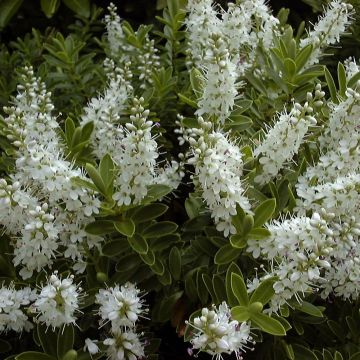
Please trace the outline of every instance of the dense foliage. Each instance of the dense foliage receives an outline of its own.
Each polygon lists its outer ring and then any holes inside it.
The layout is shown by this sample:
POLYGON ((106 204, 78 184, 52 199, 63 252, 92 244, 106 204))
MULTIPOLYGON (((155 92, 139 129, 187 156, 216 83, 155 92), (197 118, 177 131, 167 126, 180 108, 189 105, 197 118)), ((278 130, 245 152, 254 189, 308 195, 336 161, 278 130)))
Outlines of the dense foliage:
MULTIPOLYGON (((163 12, 150 24, 135 26, 120 17, 113 3, 104 11, 86 1, 40 1, 41 9, 49 19, 65 5, 78 17, 63 33, 53 28, 33 31, 0 46, 0 219, 1 231, 0 252, 0 357, 9 360, 172 359, 193 357, 224 359, 315 359, 323 360, 360 359, 359 315, 360 263, 360 132, 360 67, 351 55, 357 55, 351 45, 357 42, 356 4, 333 0, 314 24, 298 22, 297 29, 288 24, 289 11, 282 9, 275 15, 263 0, 244 0, 214 5, 211 0, 177 0, 157 1, 157 9, 163 12)), ((5 36, 22 2, 4 0, 0 20, 5 36)), ((317 10, 318 2, 305 1, 317 10)))

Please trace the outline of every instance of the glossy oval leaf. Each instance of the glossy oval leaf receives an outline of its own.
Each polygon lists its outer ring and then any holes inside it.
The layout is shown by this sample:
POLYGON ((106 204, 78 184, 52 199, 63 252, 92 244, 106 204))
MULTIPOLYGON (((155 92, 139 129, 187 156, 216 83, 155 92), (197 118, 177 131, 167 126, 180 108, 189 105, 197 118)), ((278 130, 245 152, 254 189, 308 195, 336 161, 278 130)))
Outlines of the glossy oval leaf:
POLYGON ((263 202, 255 209, 254 214, 254 228, 256 228, 260 227, 264 224, 270 219, 274 212, 276 207, 276 200, 274 199, 268 199, 263 202))
POLYGON ((252 313, 251 316, 251 320, 253 324, 257 326, 263 331, 272 335, 277 336, 285 336, 286 332, 283 326, 279 321, 274 319, 269 316, 262 313, 252 313))
POLYGON ((241 275, 241 271, 239 267, 235 263, 231 263, 227 270, 226 275, 225 282, 227 298, 227 302, 230 307, 236 306, 238 303, 238 301, 232 290, 231 283, 231 274, 233 273, 241 275))
POLYGON ((252 294, 250 298, 250 303, 260 302, 263 305, 267 304, 271 299, 273 296, 275 292, 273 286, 275 282, 275 278, 268 278, 260 283, 260 284, 255 290, 252 294))
POLYGON ((176 246, 172 248, 169 255, 169 269, 171 274, 175 280, 179 280, 181 275, 181 255, 179 250, 176 246))
POLYGON ((250 314, 247 307, 245 306, 236 306, 231 309, 231 317, 239 322, 243 322, 249 320, 250 316, 250 314))
POLYGON ((143 206, 132 215, 131 217, 136 223, 140 223, 152 220, 160 216, 165 213, 168 209, 168 208, 169 207, 164 204, 158 203, 153 203, 155 204, 150 204, 143 206))
POLYGON ((137 253, 141 254, 145 254, 147 253, 149 248, 148 245, 148 244, 145 238, 138 234, 136 234, 132 237, 128 237, 128 241, 130 245, 137 253))
POLYGON ((88 0, 63 0, 63 3, 74 12, 78 15, 88 18, 90 15, 90 1, 88 0))
POLYGON ((123 235, 128 237, 132 237, 134 235, 135 231, 135 225, 132 219, 122 219, 124 220, 114 222, 114 226, 117 231, 123 235))
POLYGON ((64 357, 67 352, 72 349, 73 349, 74 341, 74 329, 72 324, 70 324, 65 326, 62 330, 58 332, 57 345, 57 354, 60 359, 64 357))
POLYGON ((20 7, 23 1, 24 0, 4 0, 0 1, 0 30, 4 28, 8 23, 13 16, 14 16, 20 7))
POLYGON ((247 293, 247 289, 242 275, 236 273, 232 273, 231 276, 231 288, 234 295, 237 299, 239 305, 247 306, 249 302, 248 294, 247 293))
POLYGON ((42 353, 34 351, 27 351, 29 352, 24 352, 20 354, 15 357, 15 360, 57 360, 56 358, 47 354, 42 353))
POLYGON ((172 233, 176 231, 178 226, 176 223, 168 221, 161 221, 149 226, 143 233, 143 236, 147 238, 152 238, 161 237, 172 233))
POLYGON ((225 264, 227 264, 238 258, 238 257, 241 253, 241 249, 235 249, 231 244, 227 244, 223 246, 216 252, 214 259, 214 263, 218 265, 225 264))

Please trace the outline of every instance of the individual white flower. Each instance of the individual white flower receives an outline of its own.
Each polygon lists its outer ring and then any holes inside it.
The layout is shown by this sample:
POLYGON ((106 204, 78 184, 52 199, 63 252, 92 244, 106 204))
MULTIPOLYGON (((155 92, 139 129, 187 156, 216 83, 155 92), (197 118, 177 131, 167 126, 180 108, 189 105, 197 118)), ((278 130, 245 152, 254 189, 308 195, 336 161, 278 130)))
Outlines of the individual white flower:
POLYGON ((323 16, 319 18, 318 22, 314 26, 313 30, 308 32, 308 36, 300 41, 300 49, 310 44, 313 44, 313 50, 311 55, 305 66, 305 68, 310 66, 318 62, 323 49, 327 46, 339 42, 340 36, 344 33, 351 22, 352 5, 341 0, 333 0, 327 7, 323 16))
POLYGON ((135 360, 143 358, 145 355, 144 350, 144 346, 140 340, 137 333, 130 329, 114 329, 112 332, 112 337, 104 340, 103 342, 107 347, 107 353, 110 360, 135 360))
POLYGON ((38 314, 37 318, 39 322, 43 322, 49 327, 55 328, 64 326, 68 324, 75 324, 76 320, 76 312, 79 312, 79 301, 81 288, 73 283, 74 276, 72 275, 62 279, 58 275, 56 271, 48 278, 47 283, 41 287, 41 291, 37 299, 33 305, 34 311, 38 314))
POLYGON ((14 284, 12 283, 8 286, 1 285, 0 290, 0 332, 6 332, 11 330, 17 332, 28 331, 33 328, 33 324, 30 322, 25 310, 24 307, 28 306, 36 297, 36 291, 35 291, 28 287, 23 288, 19 290, 16 290, 14 284))
POLYGON ((85 340, 85 344, 83 349, 84 351, 88 351, 90 355, 93 355, 99 352, 100 350, 98 346, 94 341, 88 338, 86 339, 85 340))
POLYGON ((146 310, 139 295, 141 291, 132 284, 128 282, 124 285, 120 287, 117 284, 115 287, 111 287, 107 289, 100 289, 99 293, 96 296, 96 302, 100 305, 99 312, 103 323, 111 322, 112 329, 116 329, 122 326, 125 327, 133 327, 138 319, 146 310))
POLYGON ((237 320, 232 320, 229 307, 224 301, 217 309, 214 305, 211 311, 206 307, 201 310, 201 316, 197 317, 191 322, 187 322, 188 326, 191 326, 195 331, 190 341, 194 349, 206 352, 213 356, 218 360, 222 359, 222 354, 230 354, 234 353, 238 359, 240 355, 247 347, 248 349, 247 343, 252 342, 252 338, 250 335, 250 326, 245 322, 240 324, 237 320))

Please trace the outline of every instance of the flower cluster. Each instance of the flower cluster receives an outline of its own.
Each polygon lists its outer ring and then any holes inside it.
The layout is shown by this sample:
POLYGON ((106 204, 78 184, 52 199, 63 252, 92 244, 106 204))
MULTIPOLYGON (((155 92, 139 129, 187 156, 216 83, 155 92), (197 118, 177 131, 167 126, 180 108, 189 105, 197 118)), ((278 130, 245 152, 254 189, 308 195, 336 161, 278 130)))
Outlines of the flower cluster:
POLYGON ((253 152, 254 156, 259 156, 259 162, 262 168, 261 173, 255 177, 255 181, 262 185, 267 183, 276 176, 285 163, 291 160, 298 151, 308 131, 309 127, 316 125, 317 121, 315 117, 317 111, 323 104, 322 98, 326 95, 321 89, 321 85, 319 83, 316 87, 315 95, 308 93, 307 96, 308 101, 303 106, 296 102, 289 113, 285 112, 279 115, 279 119, 266 135, 265 139, 257 146, 253 152))
POLYGON ((271 301, 271 310, 276 311, 289 300, 295 296, 300 302, 306 293, 311 293, 319 284, 319 280, 323 274, 324 270, 329 268, 331 264, 330 256, 335 245, 333 233, 327 224, 327 220, 335 215, 323 212, 320 214, 315 212, 312 217, 294 217, 290 219, 282 221, 276 221, 266 226, 271 233, 271 236, 261 241, 250 238, 248 242, 248 251, 252 253, 255 258, 261 257, 268 260, 272 264, 272 268, 267 276, 272 275, 278 278, 274 285, 275 295, 271 301))
MULTIPOLYGON (((145 35, 144 42, 141 47, 129 44, 126 40, 126 36, 123 29, 120 17, 117 13, 117 8, 112 2, 108 7, 109 14, 105 16, 105 21, 107 32, 107 41, 109 48, 109 57, 117 63, 121 67, 126 64, 131 64, 129 62, 130 58, 133 62, 134 70, 138 76, 138 80, 140 81, 140 88, 145 89, 148 84, 152 84, 152 76, 154 68, 160 67, 160 58, 157 54, 159 50, 155 46, 154 40, 149 38, 148 34, 145 35)), ((136 31, 134 35, 138 35, 136 31)))
MULTIPOLYGON (((51 264, 51 260, 54 256, 54 252, 61 243, 68 249, 63 254, 77 261, 73 268, 79 271, 85 270, 82 252, 82 245, 91 239, 82 230, 87 223, 92 222, 92 215, 99 212, 100 201, 96 198, 94 192, 79 187, 70 180, 75 177, 84 178, 82 172, 65 159, 65 154, 57 134, 59 126, 55 118, 52 114, 53 106, 50 100, 51 94, 46 91, 45 84, 35 77, 32 68, 25 68, 25 73, 22 77, 23 84, 18 86, 18 92, 12 107, 3 109, 8 115, 4 120, 6 124, 5 130, 7 137, 17 149, 16 171, 11 177, 14 190, 31 189, 31 204, 22 204, 22 213, 26 210, 26 222, 19 228, 14 230, 13 235, 18 235, 18 241, 14 244, 15 250, 14 264, 24 266, 20 273, 24 279, 30 277, 34 271, 38 271, 43 267, 51 264), (75 240, 73 232, 78 234, 75 240)), ((18 208, 16 199, 14 203, 9 202, 11 208, 5 211, 15 213, 18 208)))
POLYGON ((81 298, 81 288, 73 283, 74 276, 72 275, 62 279, 58 274, 56 270, 52 275, 48 277, 46 284, 42 285, 39 293, 29 287, 25 287, 17 290, 12 282, 9 286, 0 286, 0 332, 5 332, 12 330, 17 332, 28 331, 33 328, 33 322, 37 322, 44 323, 47 327, 56 328, 61 328, 69 324, 75 324, 76 320, 76 313, 79 312, 79 301, 81 298), (37 318, 29 319, 29 314, 37 314, 37 318))
MULTIPOLYGON (((143 316, 147 311, 140 296, 140 292, 132 283, 126 283, 125 285, 112 287, 105 289, 101 289, 96 296, 96 301, 100 306, 99 311, 102 327, 110 322, 110 336, 103 341, 103 344, 107 346, 106 352, 111 360, 135 360, 144 357, 144 345, 140 340, 139 335, 136 331, 137 322, 139 318, 143 316)), ((90 354, 98 352, 98 349, 88 339, 87 348, 90 354)))
POLYGON ((207 308, 202 308, 200 317, 196 317, 190 322, 186 323, 194 329, 194 333, 192 336, 190 341, 193 347, 193 349, 206 352, 211 355, 217 360, 222 359, 222 354, 230 354, 234 353, 238 359, 241 359, 240 355, 248 347, 247 343, 252 342, 252 338, 250 335, 250 327, 246 322, 240 323, 237 321, 231 319, 230 310, 225 302, 224 302, 216 308, 215 306, 210 310, 207 308))
POLYGON ((209 209, 216 225, 217 230, 223 232, 225 236, 236 231, 231 221, 232 216, 236 214, 236 208, 238 204, 244 210, 250 212, 250 202, 244 194, 244 186, 240 179, 243 172, 242 154, 238 146, 232 143, 227 136, 220 132, 215 131, 211 131, 212 124, 199 117, 198 120, 200 128, 184 129, 177 131, 182 134, 180 141, 188 141, 191 147, 188 156, 188 163, 194 165, 195 169, 195 173, 193 177, 194 182, 201 191, 201 195, 209 209))
POLYGON ((28 316, 26 313, 26 308, 36 297, 36 293, 28 287, 23 288, 19 290, 15 289, 14 283, 8 286, 4 286, 4 285, 0 287, 0 332, 6 332, 12 330, 16 332, 28 331, 33 328, 33 324, 29 320, 28 316))
POLYGON ((322 154, 317 163, 311 166, 300 176, 295 187, 299 197, 295 211, 298 216, 282 221, 276 221, 267 226, 271 233, 271 237, 261 242, 250 238, 248 244, 248 251, 252 252, 254 257, 267 258, 271 265, 271 273, 277 276, 279 280, 274 285, 276 295, 272 300, 272 309, 276 310, 294 296, 300 301, 307 292, 311 292, 314 287, 321 290, 320 295, 325 298, 332 293, 340 297, 355 299, 359 295, 360 263, 359 259, 360 189, 359 166, 359 130, 357 124, 360 96, 354 89, 347 89, 345 98, 337 104, 328 104, 330 110, 328 123, 319 139, 319 144, 322 154), (311 217, 305 216, 312 213, 311 217))
POLYGON ((195 64, 203 73, 203 91, 198 101, 198 109, 196 113, 199 117, 206 114, 216 123, 223 123, 230 116, 241 83, 237 80, 251 65, 256 47, 261 43, 266 48, 270 47, 273 41, 273 31, 278 24, 278 20, 270 14, 269 9, 263 0, 251 1, 246 1, 239 4, 230 4, 228 11, 219 11, 213 7, 210 0, 190 0, 187 6, 188 16, 185 21, 188 31, 189 55, 195 64))
POLYGON ((310 44, 313 46, 313 51, 305 66, 308 67, 318 62, 324 48, 328 46, 339 42, 340 37, 346 30, 350 23, 353 5, 340 0, 333 0, 328 6, 324 14, 314 26, 313 30, 308 32, 308 36, 300 41, 300 47, 303 48, 310 44))

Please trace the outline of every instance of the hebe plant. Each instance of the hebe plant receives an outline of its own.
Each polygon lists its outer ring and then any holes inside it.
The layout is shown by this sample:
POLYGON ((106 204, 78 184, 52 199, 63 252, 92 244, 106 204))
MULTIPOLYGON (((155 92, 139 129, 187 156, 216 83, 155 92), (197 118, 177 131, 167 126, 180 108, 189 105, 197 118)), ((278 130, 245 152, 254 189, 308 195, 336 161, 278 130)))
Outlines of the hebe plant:
MULTIPOLYGON (((207 0, 168 0, 161 17, 162 31, 143 25, 136 30, 118 16, 112 3, 104 20, 107 31, 92 52, 81 52, 86 45, 79 37, 79 32, 90 42, 91 26, 85 36, 78 23, 68 37, 58 34, 47 40, 42 60, 20 67, 17 91, 3 111, 0 125, 1 139, 0 221, 2 228, 0 263, 1 280, 0 297, 0 350, 6 360, 78 360, 96 359, 127 360, 165 358, 159 337, 168 322, 185 341, 189 356, 204 352, 218 360, 227 358, 266 359, 360 359, 359 314, 360 265, 359 160, 360 70, 354 58, 338 64, 336 77, 322 64, 328 46, 337 44, 351 22, 352 6, 342 1, 332 1, 316 24, 294 34, 283 10, 275 17, 263 0, 246 0, 230 3, 225 10, 207 0)), ((19 57, 31 62, 42 35, 35 31, 32 36, 15 44, 19 57)), ((17 62, 16 56, 8 53, 3 62, 17 62)), ((183 348, 180 339, 171 359, 183 348)))

